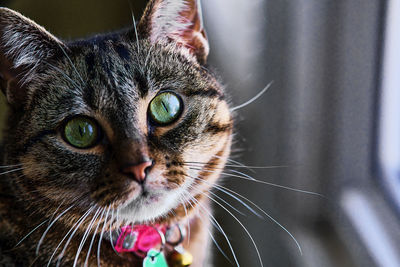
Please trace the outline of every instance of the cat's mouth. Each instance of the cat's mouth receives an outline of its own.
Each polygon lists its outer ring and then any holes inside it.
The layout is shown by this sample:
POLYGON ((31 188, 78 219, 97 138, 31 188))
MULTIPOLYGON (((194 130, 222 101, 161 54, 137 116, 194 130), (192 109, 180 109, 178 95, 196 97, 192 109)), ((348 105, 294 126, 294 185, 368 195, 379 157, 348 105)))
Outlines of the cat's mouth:
POLYGON ((143 222, 155 219, 164 215, 170 211, 171 209, 175 208, 178 202, 176 196, 180 194, 174 193, 169 192, 168 195, 165 191, 159 190, 150 190, 143 186, 141 192, 135 196, 129 199, 123 204, 118 209, 119 216, 124 220, 135 223, 139 222, 143 222))

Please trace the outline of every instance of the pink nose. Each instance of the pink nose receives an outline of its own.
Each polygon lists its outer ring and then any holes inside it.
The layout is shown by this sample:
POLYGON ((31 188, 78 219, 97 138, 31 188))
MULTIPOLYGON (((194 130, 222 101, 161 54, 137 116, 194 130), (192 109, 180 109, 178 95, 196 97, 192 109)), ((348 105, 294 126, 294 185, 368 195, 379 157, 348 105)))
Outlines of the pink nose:
POLYGON ((122 171, 125 174, 129 175, 133 175, 134 178, 137 182, 142 183, 143 183, 146 178, 148 169, 152 166, 152 161, 147 161, 134 165, 130 165, 123 168, 122 171))

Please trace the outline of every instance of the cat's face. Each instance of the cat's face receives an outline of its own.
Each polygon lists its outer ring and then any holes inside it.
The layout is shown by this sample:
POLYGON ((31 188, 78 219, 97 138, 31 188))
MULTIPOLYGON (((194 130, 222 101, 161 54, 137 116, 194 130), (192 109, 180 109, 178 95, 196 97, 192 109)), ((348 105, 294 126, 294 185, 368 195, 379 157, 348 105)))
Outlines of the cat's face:
POLYGON ((115 210, 120 218, 132 223, 178 219, 200 199, 205 191, 215 182, 229 154, 232 129, 232 118, 220 84, 203 66, 208 49, 203 29, 177 27, 171 22, 167 29, 160 26, 172 13, 175 22, 192 13, 178 5, 171 7, 175 13, 161 4, 169 1, 152 1, 138 27, 140 40, 136 40, 133 30, 110 36, 99 37, 86 41, 64 44, 31 22, 8 10, 0 10, 11 19, 0 21, 3 31, 2 60, 2 86, 10 104, 10 116, 6 138, 6 164, 21 164, 21 170, 14 174, 12 184, 18 197, 22 200, 29 200, 27 206, 40 210, 50 216, 59 206, 68 207, 72 205, 77 216, 84 214, 88 209, 101 207, 115 210))

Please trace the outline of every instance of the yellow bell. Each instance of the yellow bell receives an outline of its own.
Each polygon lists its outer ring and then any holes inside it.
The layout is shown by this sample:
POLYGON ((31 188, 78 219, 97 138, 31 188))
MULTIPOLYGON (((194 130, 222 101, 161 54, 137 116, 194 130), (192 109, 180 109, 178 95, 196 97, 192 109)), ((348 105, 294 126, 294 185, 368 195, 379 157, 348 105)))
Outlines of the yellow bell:
POLYGON ((171 255, 171 263, 173 267, 186 267, 191 265, 193 261, 193 257, 190 252, 185 251, 179 252, 175 250, 171 255))

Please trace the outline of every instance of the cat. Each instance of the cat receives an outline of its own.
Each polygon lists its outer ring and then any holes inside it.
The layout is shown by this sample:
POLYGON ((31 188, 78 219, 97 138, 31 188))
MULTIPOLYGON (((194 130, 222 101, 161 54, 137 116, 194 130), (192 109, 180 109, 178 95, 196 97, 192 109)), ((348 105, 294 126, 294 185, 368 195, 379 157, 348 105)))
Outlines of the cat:
MULTIPOLYGON (((8 102, 8 119, 4 136, 0 185, 0 227, 1 261, 6 266, 147 266, 158 257, 164 257, 170 266, 208 266, 212 260, 208 252, 211 211, 207 194, 216 182, 229 156, 232 141, 233 117, 223 86, 206 65, 209 47, 202 20, 200 2, 196 0, 150 0, 138 24, 121 31, 70 42, 62 41, 31 20, 10 9, 0 7, 0 86, 8 102), (138 226, 156 230, 151 235, 161 242, 154 242, 154 250, 115 253, 122 233, 137 231, 138 226), (176 236, 173 243, 167 233, 176 236)), ((140 236, 132 235, 135 243, 140 236)))

